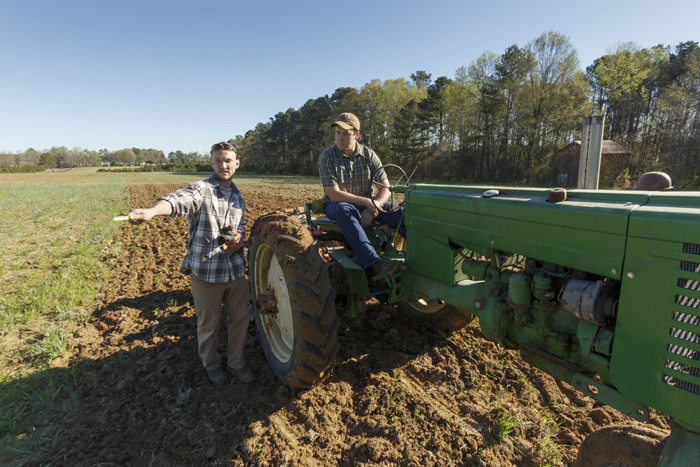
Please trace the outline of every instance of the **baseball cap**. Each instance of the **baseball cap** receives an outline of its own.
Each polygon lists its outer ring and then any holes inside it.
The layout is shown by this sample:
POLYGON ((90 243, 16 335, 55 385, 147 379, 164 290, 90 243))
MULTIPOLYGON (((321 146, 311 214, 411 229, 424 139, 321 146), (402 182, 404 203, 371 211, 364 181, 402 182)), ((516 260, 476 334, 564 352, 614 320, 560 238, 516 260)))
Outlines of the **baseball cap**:
POLYGON ((360 124, 359 120, 355 115, 351 113, 346 112, 339 115, 331 126, 332 127, 337 125, 346 130, 354 129, 359 132, 360 130, 360 124))

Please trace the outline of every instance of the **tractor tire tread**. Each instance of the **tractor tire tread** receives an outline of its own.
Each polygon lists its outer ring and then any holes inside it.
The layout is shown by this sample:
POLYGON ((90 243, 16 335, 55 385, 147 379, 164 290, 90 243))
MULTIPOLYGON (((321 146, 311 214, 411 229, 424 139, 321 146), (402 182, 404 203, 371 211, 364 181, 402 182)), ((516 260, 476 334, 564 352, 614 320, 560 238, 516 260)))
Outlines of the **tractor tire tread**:
MULTIPOLYGON (((265 352, 271 367, 280 379, 291 387, 300 389, 311 387, 327 376, 333 367, 339 345, 337 335, 340 323, 335 311, 335 291, 331 286, 328 272, 329 266, 320 255, 318 242, 313 239, 307 226, 301 224, 296 218, 277 213, 272 213, 260 217, 254 223, 250 231, 251 241, 249 264, 255 267, 254 257, 261 242, 265 242, 274 251, 287 283, 294 330, 294 342, 290 359, 284 363, 278 360, 266 339, 261 319, 256 318, 265 352)), ((251 280, 251 291, 255 299, 255 286, 251 280)), ((255 277, 255 271, 251 270, 251 278, 255 277)))

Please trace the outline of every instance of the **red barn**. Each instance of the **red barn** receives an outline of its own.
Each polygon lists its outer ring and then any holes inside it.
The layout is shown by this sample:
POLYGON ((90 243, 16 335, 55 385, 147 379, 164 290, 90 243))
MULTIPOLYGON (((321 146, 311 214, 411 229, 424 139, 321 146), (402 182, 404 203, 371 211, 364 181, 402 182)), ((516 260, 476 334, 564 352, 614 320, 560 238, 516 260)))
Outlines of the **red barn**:
MULTIPOLYGON (((621 174, 625 168, 630 166, 633 154, 629 149, 611 140, 604 140, 602 146, 600 174, 601 185, 605 185, 612 184, 617 176, 621 174)), ((581 145, 581 141, 575 141, 560 150, 552 156, 552 166, 556 184, 565 187, 573 187, 577 185, 581 145)))

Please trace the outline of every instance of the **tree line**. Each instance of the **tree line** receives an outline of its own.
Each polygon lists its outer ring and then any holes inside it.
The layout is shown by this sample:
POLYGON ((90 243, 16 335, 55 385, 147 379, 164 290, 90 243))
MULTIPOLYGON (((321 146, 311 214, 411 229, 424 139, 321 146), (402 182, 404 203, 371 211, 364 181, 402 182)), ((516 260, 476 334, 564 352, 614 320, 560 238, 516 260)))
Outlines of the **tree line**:
MULTIPOLYGON (((557 183, 551 155, 581 136, 583 117, 605 114, 605 137, 626 146, 634 155, 628 167, 612 183, 622 187, 646 171, 659 170, 669 173, 678 189, 700 189, 700 48, 694 40, 672 46, 641 48, 631 43, 618 44, 582 71, 577 52, 566 35, 550 30, 523 46, 513 45, 500 54, 488 50, 467 66, 458 67, 453 77, 438 76, 419 69, 407 79, 373 80, 359 88, 339 87, 333 94, 310 99, 298 109, 290 108, 231 140, 244 162, 240 170, 265 174, 316 175, 319 152, 333 143, 333 130, 328 126, 340 112, 354 112, 361 120, 361 141, 374 149, 385 163, 399 164, 419 179, 528 185, 545 185, 557 183)), ((49 167, 74 167, 108 162, 125 166, 147 162, 187 165, 207 159, 207 154, 177 151, 166 154, 156 149, 125 148, 114 152, 55 147, 41 153, 32 149, 20 154, 0 154, 0 165, 43 165, 49 167)))
POLYGON ((351 111, 361 120, 361 141, 376 150, 384 163, 398 164, 422 179, 537 185, 557 183, 550 158, 556 151, 581 137, 583 118, 592 115, 606 115, 605 137, 628 147, 635 156, 617 181, 619 187, 646 171, 659 170, 669 172, 677 188, 700 189, 700 49, 697 42, 682 42, 673 48, 660 45, 647 49, 629 43, 619 44, 582 71, 576 50, 565 35, 550 30, 522 47, 511 45, 501 55, 488 50, 467 66, 460 67, 452 78, 441 76, 434 79, 430 73, 419 69, 409 79, 372 80, 359 89, 346 87, 336 89, 334 93, 309 100, 297 110, 290 108, 232 140, 245 162, 242 168, 260 173, 313 175, 317 173, 317 158, 321 151, 333 143, 333 132, 329 125, 340 112, 351 111))
POLYGON ((208 160, 209 155, 205 153, 194 152, 172 151, 166 156, 164 152, 156 149, 126 148, 115 151, 104 149, 97 151, 84 149, 77 147, 70 149, 63 146, 55 146, 47 150, 39 151, 32 148, 22 152, 14 153, 0 153, 0 167, 22 167, 41 166, 49 168, 62 168, 91 167, 104 165, 131 166, 144 164, 148 162, 159 165, 164 164, 169 164, 189 166, 204 161, 208 160))

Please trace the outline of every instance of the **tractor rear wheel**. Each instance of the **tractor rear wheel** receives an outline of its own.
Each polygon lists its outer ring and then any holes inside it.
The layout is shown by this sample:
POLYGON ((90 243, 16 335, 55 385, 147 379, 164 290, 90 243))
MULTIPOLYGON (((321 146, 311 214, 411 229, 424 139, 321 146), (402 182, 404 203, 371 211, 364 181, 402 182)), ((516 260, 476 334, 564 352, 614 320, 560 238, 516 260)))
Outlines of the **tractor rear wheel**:
POLYGON ((331 286, 327 271, 329 266, 323 260, 319 252, 319 243, 312 238, 307 227, 301 224, 298 220, 279 213, 273 213, 257 218, 251 230, 249 244, 249 277, 256 324, 268 363, 277 376, 287 385, 294 388, 310 388, 325 377, 333 365, 338 347, 337 330, 340 324, 335 312, 335 291, 331 286))
POLYGON ((400 304, 400 310, 410 317, 420 322, 429 323, 441 330, 446 331, 453 331, 461 329, 465 327, 474 319, 474 315, 466 311, 443 302, 435 303, 428 303, 421 299, 412 302, 400 304))

